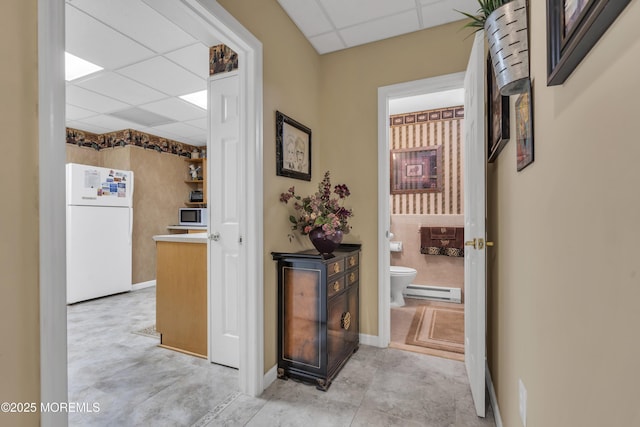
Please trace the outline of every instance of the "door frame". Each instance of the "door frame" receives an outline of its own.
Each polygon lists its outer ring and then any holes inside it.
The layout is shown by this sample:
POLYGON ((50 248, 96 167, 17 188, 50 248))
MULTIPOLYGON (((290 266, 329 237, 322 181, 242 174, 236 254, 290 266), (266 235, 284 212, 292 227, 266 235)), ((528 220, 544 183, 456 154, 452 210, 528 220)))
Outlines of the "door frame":
POLYGON ((390 197, 389 178, 390 174, 389 107, 389 101, 394 99, 464 88, 464 80, 465 72, 459 72, 450 74, 391 85, 378 88, 378 340, 377 347, 387 348, 390 342, 390 247, 389 243, 390 221, 390 197))
MULTIPOLYGON (((38 0, 38 39, 39 177, 40 364, 41 402, 67 402, 67 360, 65 214, 65 85, 64 81, 65 1, 38 0)), ((240 306, 240 351, 239 388, 244 393, 257 396, 264 390, 263 313, 263 194, 262 180, 263 158, 263 109, 262 44, 215 0, 179 0, 180 5, 206 21, 220 34, 222 40, 247 57, 240 70, 241 82, 241 138, 247 143, 246 170, 246 193, 247 219, 244 249, 248 266, 246 278, 239 291, 240 299, 246 303, 240 306)), ((66 414, 42 413, 41 425, 66 425, 66 414)))

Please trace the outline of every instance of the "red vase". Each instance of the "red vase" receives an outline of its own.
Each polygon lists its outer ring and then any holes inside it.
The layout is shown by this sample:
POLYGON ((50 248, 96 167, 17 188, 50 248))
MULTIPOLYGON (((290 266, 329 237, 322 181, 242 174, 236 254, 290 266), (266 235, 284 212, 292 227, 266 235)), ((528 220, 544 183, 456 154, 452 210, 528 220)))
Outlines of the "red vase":
POLYGON ((309 232, 309 237, 312 243, 317 250, 323 255, 327 254, 331 254, 335 249, 337 249, 341 242, 343 237, 343 232, 339 230, 329 236, 321 227, 317 227, 309 232))

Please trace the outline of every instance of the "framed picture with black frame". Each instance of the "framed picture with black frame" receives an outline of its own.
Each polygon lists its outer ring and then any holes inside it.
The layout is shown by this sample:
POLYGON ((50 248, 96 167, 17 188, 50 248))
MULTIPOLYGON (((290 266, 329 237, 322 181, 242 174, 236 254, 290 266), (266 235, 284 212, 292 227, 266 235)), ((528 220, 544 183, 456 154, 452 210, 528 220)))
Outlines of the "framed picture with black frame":
POLYGON ((487 61, 487 106, 488 162, 491 163, 495 161, 506 144, 509 140, 510 134, 509 105, 509 97, 500 95, 490 57, 487 61))
POLYGON ((534 150, 533 115, 534 111, 533 106, 533 81, 526 92, 518 96, 515 105, 515 115, 517 154, 517 172, 522 170, 534 161, 534 150))
POLYGON ((293 119, 276 110, 276 172, 278 176, 282 176, 309 181, 311 180, 311 140, 312 133, 310 129, 293 119))
POLYGON ((547 58, 547 86, 562 85, 628 4, 631 0, 547 0, 547 58))

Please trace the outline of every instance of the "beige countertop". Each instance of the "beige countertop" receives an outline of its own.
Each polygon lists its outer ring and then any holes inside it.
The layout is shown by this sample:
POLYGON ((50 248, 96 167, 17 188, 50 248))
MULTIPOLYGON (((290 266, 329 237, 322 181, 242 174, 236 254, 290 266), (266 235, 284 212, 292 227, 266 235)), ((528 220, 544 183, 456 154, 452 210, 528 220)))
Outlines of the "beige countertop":
POLYGON ((207 235, 206 231, 201 233, 179 234, 157 235, 153 236, 153 240, 157 242, 161 241, 164 242, 173 242, 196 243, 207 243, 207 235))

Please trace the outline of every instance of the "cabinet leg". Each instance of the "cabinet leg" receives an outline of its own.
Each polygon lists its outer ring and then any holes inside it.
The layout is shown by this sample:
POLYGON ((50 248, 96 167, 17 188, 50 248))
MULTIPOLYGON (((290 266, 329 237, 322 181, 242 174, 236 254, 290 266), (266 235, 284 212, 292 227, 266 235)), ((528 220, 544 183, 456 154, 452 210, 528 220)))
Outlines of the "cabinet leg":
POLYGON ((277 376, 279 379, 288 380, 288 376, 286 374, 284 369, 282 368, 278 368, 277 371, 277 376))
POLYGON ((317 379, 316 382, 317 382, 316 387, 318 390, 326 392, 330 384, 329 382, 324 380, 325 379, 317 379))

